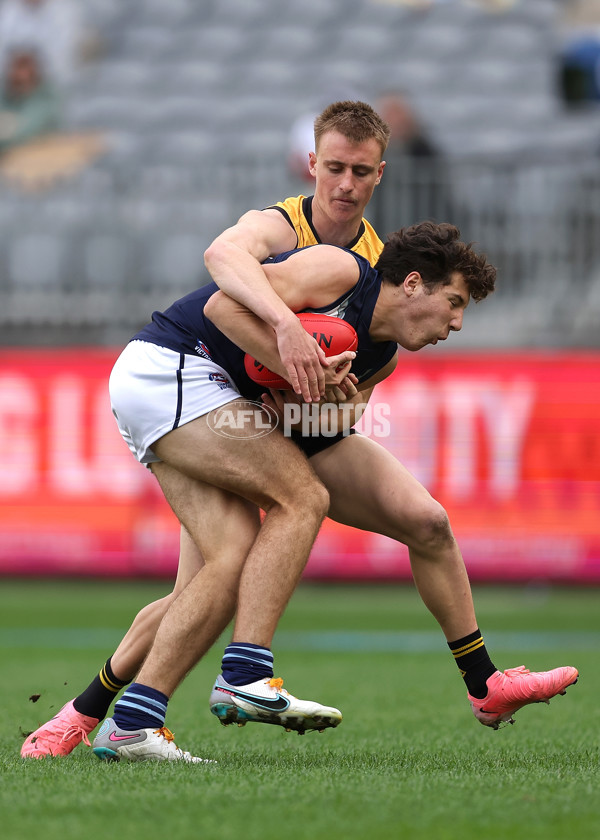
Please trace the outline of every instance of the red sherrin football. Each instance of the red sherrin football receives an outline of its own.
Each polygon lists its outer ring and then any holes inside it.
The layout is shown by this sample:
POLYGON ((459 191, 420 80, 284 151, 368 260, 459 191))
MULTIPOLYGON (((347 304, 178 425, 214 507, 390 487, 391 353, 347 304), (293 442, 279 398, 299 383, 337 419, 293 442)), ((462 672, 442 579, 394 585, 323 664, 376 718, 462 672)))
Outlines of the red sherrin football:
MULTIPOLYGON (((299 313, 298 317, 306 331, 313 335, 327 356, 333 356, 348 350, 356 350, 358 343, 357 333, 351 324, 339 318, 318 313, 299 313)), ((251 356, 245 353, 244 363, 246 372, 252 381, 265 387, 283 390, 291 390, 292 386, 287 381, 271 371, 251 356)))

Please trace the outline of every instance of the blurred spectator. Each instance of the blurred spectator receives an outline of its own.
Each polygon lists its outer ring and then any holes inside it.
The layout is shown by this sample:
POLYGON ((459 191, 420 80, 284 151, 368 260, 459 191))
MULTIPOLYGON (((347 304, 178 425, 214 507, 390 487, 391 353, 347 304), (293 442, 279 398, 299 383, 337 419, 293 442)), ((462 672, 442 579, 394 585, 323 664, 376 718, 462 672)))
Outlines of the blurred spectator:
POLYGON ((576 36, 569 41, 563 48, 560 61, 560 79, 561 91, 564 101, 571 106, 576 106, 583 103, 596 102, 600 101, 600 31, 597 35, 592 33, 576 36))
POLYGON ((0 151, 3 152, 12 147, 57 130, 61 121, 61 102, 55 87, 45 78, 43 65, 34 50, 16 50, 7 56, 7 62, 2 75, 2 86, 0 94, 0 151))
POLYGON ((560 15, 564 26, 570 29, 582 29, 593 27, 600 27, 600 0, 565 0, 561 3, 560 10, 560 15))
POLYGON ((562 7, 561 26, 563 30, 563 43, 559 58, 559 79, 560 91, 565 102, 571 106, 600 101, 600 0, 568 0, 562 7))
POLYGON ((381 183, 376 189, 369 207, 369 218, 380 236, 401 226, 429 219, 439 221, 451 221, 443 157, 415 112, 407 96, 401 91, 387 91, 380 94, 375 104, 375 109, 389 126, 391 131, 390 141, 384 157, 387 163, 381 183))
POLYGON ((74 76, 83 46, 83 38, 80 8, 82 4, 71 0, 3 0, 0 4, 0 62, 4 63, 8 51, 26 46, 36 49, 46 66, 48 78, 61 87, 70 83, 74 76))
POLYGON ((387 154, 395 156, 422 157, 435 157, 438 153, 436 148, 418 119, 404 92, 390 91, 380 95, 374 108, 390 127, 391 133, 387 154))

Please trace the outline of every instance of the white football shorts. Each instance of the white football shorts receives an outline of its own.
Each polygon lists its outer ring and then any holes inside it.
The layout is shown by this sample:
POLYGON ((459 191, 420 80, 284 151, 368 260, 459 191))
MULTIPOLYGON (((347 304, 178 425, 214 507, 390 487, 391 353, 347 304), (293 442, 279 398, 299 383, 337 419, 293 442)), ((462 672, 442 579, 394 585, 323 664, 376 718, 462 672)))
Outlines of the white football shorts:
POLYGON ((177 352, 142 340, 134 340, 127 345, 115 363, 109 379, 111 406, 121 434, 137 460, 146 465, 160 460, 151 449, 151 445, 166 433, 240 397, 238 390, 228 373, 213 361, 177 352))

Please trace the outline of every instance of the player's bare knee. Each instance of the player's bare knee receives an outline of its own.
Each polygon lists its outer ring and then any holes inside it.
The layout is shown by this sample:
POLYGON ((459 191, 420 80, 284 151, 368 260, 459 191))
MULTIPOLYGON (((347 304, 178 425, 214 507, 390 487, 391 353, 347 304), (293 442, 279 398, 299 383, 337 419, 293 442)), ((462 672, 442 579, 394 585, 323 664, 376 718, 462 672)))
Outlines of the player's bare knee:
POLYGON ((281 499, 281 504, 289 510, 302 521, 308 522, 310 519, 320 523, 328 513, 330 501, 328 491, 322 482, 312 473, 308 473, 289 484, 287 488, 288 492, 281 499))
POLYGON ((413 532, 412 546, 423 552, 434 552, 449 548, 454 544, 454 537, 448 515, 444 508, 434 500, 421 512, 413 532))
POLYGON ((329 511, 330 501, 329 492, 321 481, 315 478, 309 487, 305 489, 303 496, 305 502, 307 502, 312 509, 314 515, 318 520, 322 521, 329 511))

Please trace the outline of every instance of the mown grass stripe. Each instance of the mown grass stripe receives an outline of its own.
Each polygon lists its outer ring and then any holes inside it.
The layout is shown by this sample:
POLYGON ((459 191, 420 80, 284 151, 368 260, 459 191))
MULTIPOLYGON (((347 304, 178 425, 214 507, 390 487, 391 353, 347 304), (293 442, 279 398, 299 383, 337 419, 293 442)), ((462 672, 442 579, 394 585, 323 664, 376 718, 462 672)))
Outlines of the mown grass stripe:
MULTIPOLYGON (((436 653, 446 648, 442 634, 435 631, 344 631, 281 631, 277 633, 273 645, 276 650, 330 652, 357 652, 374 653, 381 652, 436 653)), ((25 648, 105 649, 116 646, 121 638, 121 632, 108 628, 0 628, 0 648, 8 649, 25 648)), ((486 633, 486 643, 493 650, 527 651, 568 650, 600 650, 600 632, 588 631, 497 631, 486 633)))

